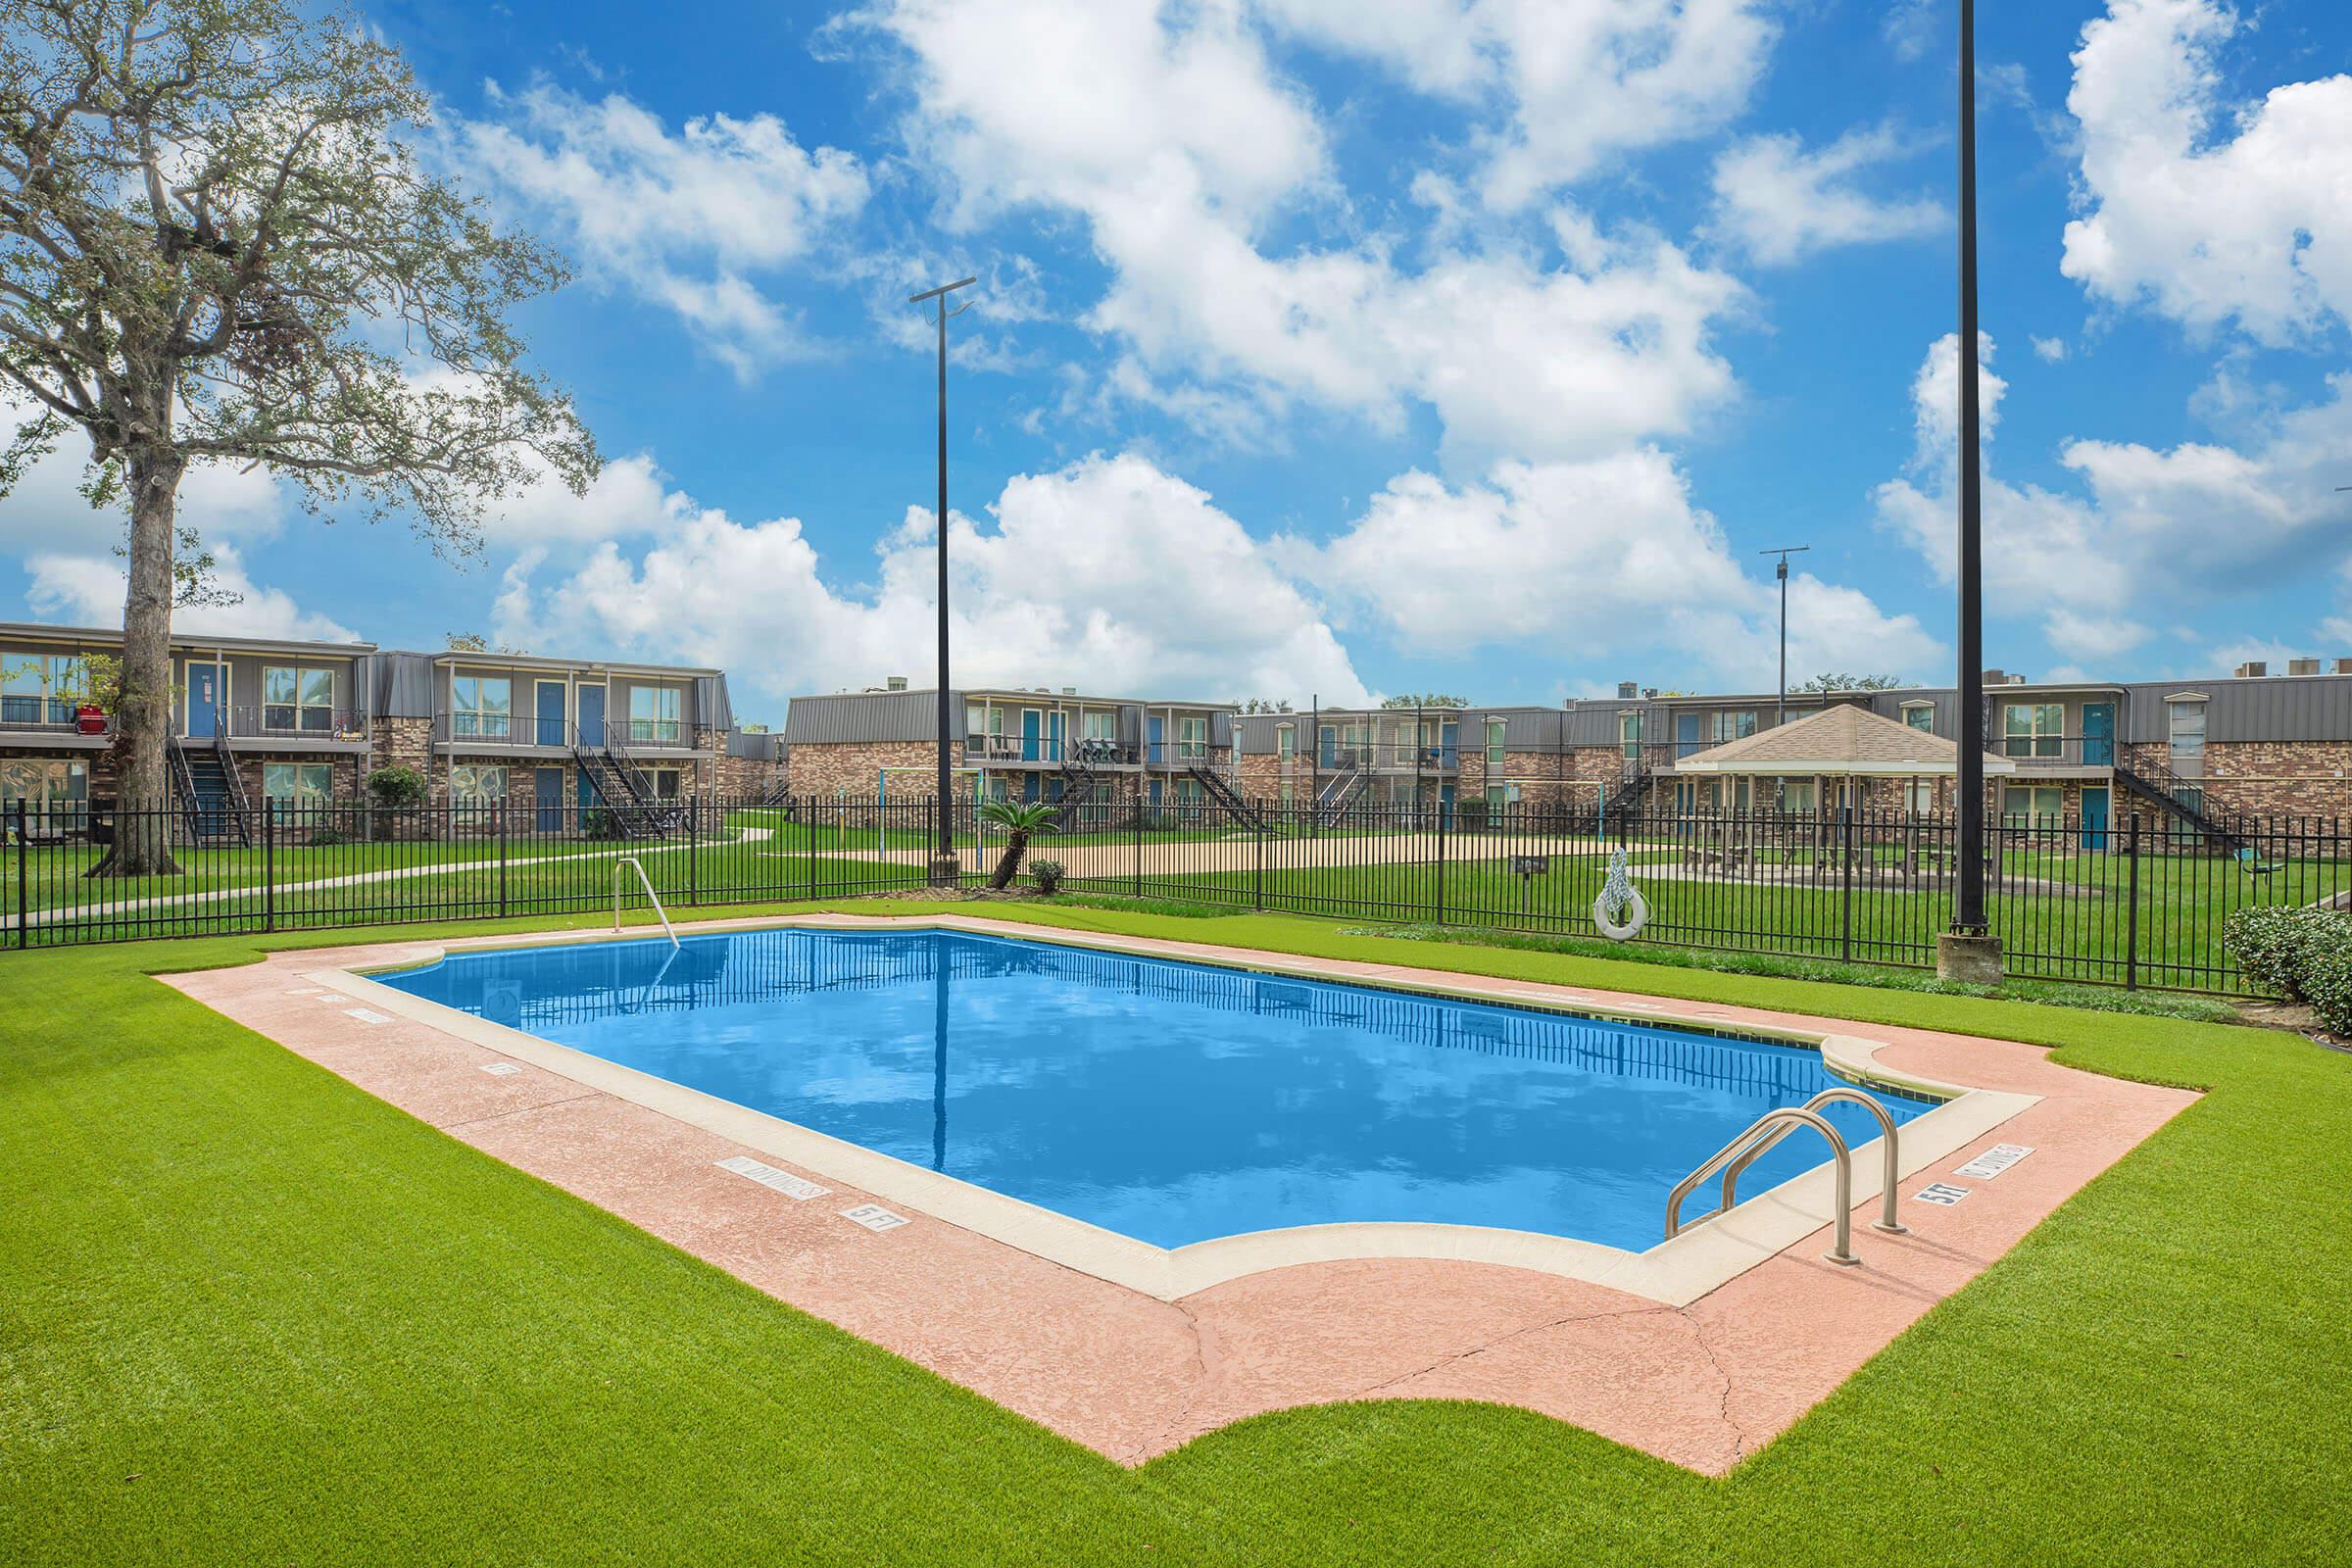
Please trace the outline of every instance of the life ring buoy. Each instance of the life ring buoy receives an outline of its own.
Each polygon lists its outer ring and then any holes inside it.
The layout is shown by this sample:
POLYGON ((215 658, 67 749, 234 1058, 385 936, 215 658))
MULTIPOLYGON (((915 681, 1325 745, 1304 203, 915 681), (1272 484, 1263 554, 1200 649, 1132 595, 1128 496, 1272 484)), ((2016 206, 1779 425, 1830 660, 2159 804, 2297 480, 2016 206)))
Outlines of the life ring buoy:
POLYGON ((1592 907, 1593 920, 1599 934, 1613 941, 1622 942, 1631 940, 1642 930, 1649 916, 1649 909, 1645 900, 1638 890, 1628 889, 1625 895, 1626 920, 1622 924, 1612 921, 1608 914, 1610 897, 1605 891, 1596 899, 1592 907))

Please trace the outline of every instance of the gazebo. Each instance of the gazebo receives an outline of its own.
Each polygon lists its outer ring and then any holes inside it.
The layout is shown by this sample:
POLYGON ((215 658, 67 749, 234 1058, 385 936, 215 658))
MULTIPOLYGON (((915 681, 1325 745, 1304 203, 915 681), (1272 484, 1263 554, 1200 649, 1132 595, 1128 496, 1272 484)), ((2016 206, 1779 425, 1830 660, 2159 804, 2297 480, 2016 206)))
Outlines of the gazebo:
MULTIPOLYGON (((1708 845, 1693 847, 1691 859, 1719 860, 1731 869, 1752 858, 1752 836, 1735 832, 1733 822, 1753 822, 1761 815, 1808 818, 1807 837, 1816 848, 1827 848, 1838 833, 1832 784, 1844 791, 1847 802, 1860 808, 1871 779, 1904 785, 1901 812, 1904 869, 1917 870, 1922 857, 1911 786, 1953 778, 1957 772, 1957 744, 1931 732, 1886 718, 1856 704, 1840 703, 1794 721, 1677 760, 1676 777, 1738 779, 1756 781, 1805 781, 1808 803, 1794 811, 1760 807, 1753 816, 1728 812, 1708 845)), ((2015 761, 1986 753, 1984 770, 1988 777, 2015 773, 2015 761)), ((1880 812, 1871 818, 1874 829, 1894 825, 1897 812, 1880 812)))

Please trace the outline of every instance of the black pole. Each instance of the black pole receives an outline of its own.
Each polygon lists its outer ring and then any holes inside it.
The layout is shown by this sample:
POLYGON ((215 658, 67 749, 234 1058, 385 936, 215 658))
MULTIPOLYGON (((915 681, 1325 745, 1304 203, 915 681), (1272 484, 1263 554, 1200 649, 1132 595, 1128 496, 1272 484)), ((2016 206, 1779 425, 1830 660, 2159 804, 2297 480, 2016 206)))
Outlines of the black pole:
POLYGON ((1791 554, 1807 552, 1810 547, 1777 547, 1757 552, 1762 555, 1778 556, 1776 574, 1779 586, 1780 608, 1779 674, 1776 705, 1776 727, 1786 724, 1788 605, 1788 558, 1791 554))
POLYGON ((948 309, 946 295, 976 282, 976 277, 969 277, 908 297, 911 304, 933 301, 937 331, 937 781, 938 820, 936 828, 935 859, 942 863, 954 856, 951 764, 952 731, 950 677, 950 615, 948 564, 948 513, 947 320, 969 305, 948 309))
POLYGON ((1984 934, 1984 823, 1981 475, 1974 32, 1974 0, 1959 2, 1959 408, 1958 671, 1960 729, 1957 767, 1957 859, 1953 931, 1972 936, 1984 934))

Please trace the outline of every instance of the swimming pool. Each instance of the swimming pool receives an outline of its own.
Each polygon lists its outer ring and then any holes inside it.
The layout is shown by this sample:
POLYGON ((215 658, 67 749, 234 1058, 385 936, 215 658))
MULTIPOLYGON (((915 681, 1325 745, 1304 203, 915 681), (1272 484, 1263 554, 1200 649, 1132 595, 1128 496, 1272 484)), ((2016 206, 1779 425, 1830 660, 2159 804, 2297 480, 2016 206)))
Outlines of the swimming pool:
MULTIPOLYGON (((1640 1251, 1658 1243, 1668 1189, 1761 1114, 1841 1082, 1812 1048, 961 932, 778 929, 688 937, 471 953, 375 978, 379 983, 1163 1249, 1277 1228, 1357 1221, 1403 1221, 1523 1230, 1640 1251)), ((1741 1187, 1751 1197, 1824 1159, 1819 1140, 1791 1139, 1759 1161, 1741 1187)), ((1853 1146, 1877 1135, 1868 1111, 1846 1104, 1828 1113, 1853 1146)), ((1929 1101, 1880 1094, 1898 1123, 1931 1108, 1929 1101)))

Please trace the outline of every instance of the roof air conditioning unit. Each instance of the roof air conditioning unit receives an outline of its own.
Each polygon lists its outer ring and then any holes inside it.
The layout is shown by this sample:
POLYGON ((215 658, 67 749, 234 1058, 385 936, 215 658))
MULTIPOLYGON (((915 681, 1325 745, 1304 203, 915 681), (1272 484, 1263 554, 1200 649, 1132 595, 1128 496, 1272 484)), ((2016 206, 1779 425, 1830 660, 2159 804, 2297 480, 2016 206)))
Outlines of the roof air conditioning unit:
POLYGON ((885 690, 894 692, 905 691, 908 688, 908 678, 902 675, 887 676, 885 690))
POLYGON ((1618 684, 1617 695, 1620 700, 1632 700, 1639 696, 1640 688, 1638 682, 1625 681, 1618 684))
POLYGON ((2288 663, 2287 672, 2291 676, 2314 675, 2321 673, 2321 661, 2315 658, 2291 659, 2288 663))
POLYGON ((2238 665, 2234 673, 2237 678, 2261 678, 2267 676, 2267 662, 2247 662, 2238 665))

